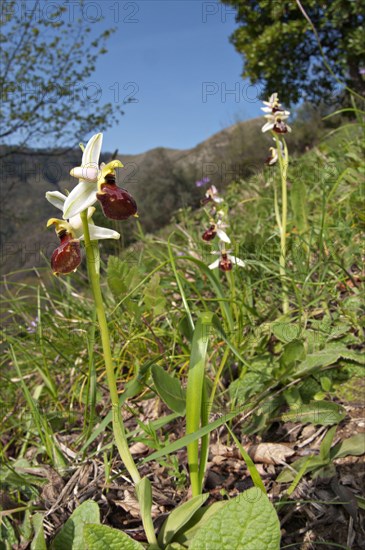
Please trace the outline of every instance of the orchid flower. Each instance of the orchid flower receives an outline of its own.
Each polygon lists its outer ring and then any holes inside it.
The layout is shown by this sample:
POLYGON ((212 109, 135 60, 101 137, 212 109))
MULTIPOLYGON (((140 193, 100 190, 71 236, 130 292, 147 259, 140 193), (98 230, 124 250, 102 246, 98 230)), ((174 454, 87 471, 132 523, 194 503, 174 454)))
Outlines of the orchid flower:
MULTIPOLYGON (((270 147, 269 150, 270 154, 268 158, 263 162, 268 165, 273 165, 278 161, 279 157, 278 149, 274 147, 270 147)), ((284 155, 284 149, 283 144, 280 140, 279 142, 280 146, 281 154, 282 158, 284 155)), ((274 137, 274 141, 276 141, 274 137)))
POLYGON ((267 120, 266 124, 262 128, 262 132, 265 132, 269 130, 272 130, 277 133, 281 134, 291 132, 291 127, 284 122, 290 115, 290 111, 277 111, 272 114, 264 115, 267 120))
POLYGON ((71 176, 78 178, 80 183, 73 189, 64 202, 63 211, 63 219, 69 219, 90 207, 97 201, 96 195, 97 189, 97 183, 99 175, 99 159, 103 136, 100 132, 92 136, 84 149, 81 143, 80 146, 83 150, 83 153, 81 166, 74 168, 70 171, 71 176))
POLYGON ((267 113, 272 113, 278 111, 282 111, 281 107, 281 103, 279 103, 278 94, 279 93, 273 93, 270 97, 268 102, 264 101, 263 100, 263 104, 266 106, 260 109, 267 113))
POLYGON ((260 109, 269 114, 264 115, 267 120, 266 124, 262 128, 262 132, 265 132, 269 130, 273 130, 275 132, 280 134, 290 132, 291 128, 284 122, 289 116, 290 112, 282 108, 279 102, 278 95, 277 93, 274 93, 270 96, 269 101, 263 101, 264 106, 260 109))
MULTIPOLYGON (((82 221, 80 215, 78 214, 67 220, 63 220, 55 218, 48 219, 47 228, 54 224, 57 235, 60 239, 60 244, 54 251, 51 258, 51 267, 54 274, 67 274, 75 271, 81 262, 81 252, 80 241, 84 239, 82 228, 82 221)), ((95 211, 95 207, 89 207, 87 214, 90 236, 91 240, 110 239, 119 239, 121 235, 117 232, 107 228, 95 226, 92 220, 92 216, 95 211)), ((58 191, 45 193, 47 200, 55 207, 63 210, 67 197, 58 191)))
POLYGON ((218 267, 222 271, 226 272, 232 270, 233 264, 243 268, 246 265, 244 261, 230 254, 231 251, 227 251, 223 246, 220 251, 215 253, 219 253, 221 257, 208 266, 212 270, 218 267))
POLYGON ((54 251, 51 258, 51 266, 52 270, 55 275, 61 274, 66 275, 77 269, 81 262, 81 253, 80 240, 76 238, 75 234, 71 226, 67 221, 54 218, 50 218, 47 223, 47 227, 54 225, 57 235, 60 240, 60 244, 54 251))
POLYGON ((102 133, 94 135, 83 150, 82 162, 80 166, 72 169, 70 173, 73 177, 79 178, 79 183, 71 192, 65 200, 63 210, 63 218, 67 219, 71 218, 90 207, 99 200, 101 204, 104 214, 111 219, 124 220, 132 216, 137 216, 137 206, 132 196, 125 189, 117 187, 116 182, 116 175, 115 168, 122 168, 123 164, 118 160, 114 160, 107 164, 101 164, 99 169, 99 159, 102 141, 102 133))
POLYGON ((211 185, 208 189, 205 194, 205 198, 201 201, 203 205, 204 204, 208 204, 207 203, 212 201, 216 203, 222 203, 224 199, 220 197, 217 188, 213 185, 211 185))
POLYGON ((212 241, 217 235, 221 242, 229 243, 232 242, 224 230, 228 225, 224 223, 222 219, 218 219, 216 223, 214 220, 211 220, 211 224, 209 228, 202 234, 202 239, 206 241, 212 241))
MULTIPOLYGON (((118 232, 111 229, 94 225, 92 217, 95 211, 95 207, 88 207, 88 219, 90 235, 91 240, 114 239, 119 239, 120 235, 118 232)), ((77 214, 66 221, 77 239, 82 240, 84 239, 82 228, 82 221, 80 215, 77 214)), ((68 197, 57 191, 46 193, 46 198, 52 205, 61 210, 64 210, 64 205, 68 197)))

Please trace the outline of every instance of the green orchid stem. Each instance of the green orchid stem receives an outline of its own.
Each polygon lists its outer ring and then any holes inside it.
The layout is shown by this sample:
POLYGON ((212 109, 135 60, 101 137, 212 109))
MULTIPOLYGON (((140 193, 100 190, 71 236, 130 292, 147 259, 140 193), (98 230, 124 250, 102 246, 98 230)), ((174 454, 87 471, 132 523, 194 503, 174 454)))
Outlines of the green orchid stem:
MULTIPOLYGON (((112 406, 112 423, 114 436, 117 448, 121 458, 133 481, 136 485, 141 482, 141 478, 130 452, 127 441, 119 403, 116 380, 115 376, 111 350, 109 333, 100 284, 99 265, 99 254, 96 241, 91 241, 87 214, 87 210, 81 213, 89 279, 91 284, 95 306, 101 337, 105 365, 108 385, 112 406)), ((142 514, 142 520, 149 544, 157 544, 151 514, 142 514)), ((141 511, 146 508, 140 502, 141 511)))
POLYGON ((278 153, 278 158, 281 176, 282 206, 281 217, 279 225, 280 237, 280 256, 279 260, 280 268, 280 276, 282 284, 282 305, 283 313, 287 314, 289 310, 288 292, 286 282, 286 243, 287 221, 287 184, 288 154, 287 147, 284 138, 282 142, 285 150, 282 152, 281 144, 276 132, 274 136, 278 153))

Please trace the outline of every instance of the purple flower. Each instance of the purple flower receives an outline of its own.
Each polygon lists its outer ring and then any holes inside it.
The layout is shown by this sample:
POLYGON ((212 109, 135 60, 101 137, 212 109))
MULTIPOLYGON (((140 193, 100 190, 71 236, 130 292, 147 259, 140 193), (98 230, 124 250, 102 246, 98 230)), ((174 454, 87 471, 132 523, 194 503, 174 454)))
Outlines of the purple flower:
POLYGON ((27 332, 30 333, 35 333, 37 329, 38 323, 38 316, 36 316, 30 323, 27 328, 27 332))
POLYGON ((209 177, 204 177, 200 180, 196 181, 195 185, 198 187, 201 187, 207 184, 211 181, 209 177))

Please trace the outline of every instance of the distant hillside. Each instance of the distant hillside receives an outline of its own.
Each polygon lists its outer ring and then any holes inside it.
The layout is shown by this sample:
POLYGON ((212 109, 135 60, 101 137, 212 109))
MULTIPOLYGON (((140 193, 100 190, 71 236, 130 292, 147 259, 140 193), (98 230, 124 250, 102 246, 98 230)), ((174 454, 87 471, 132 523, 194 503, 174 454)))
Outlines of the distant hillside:
MULTIPOLYGON (((117 155, 126 167, 119 171, 119 184, 129 190, 137 201, 140 219, 144 231, 153 232, 169 222, 174 212, 180 207, 189 205, 193 207, 198 205, 203 190, 196 188, 195 181, 207 176, 221 190, 231 181, 261 169, 269 147, 272 143, 270 136, 261 134, 262 119, 258 118, 230 126, 189 150, 175 150, 161 147, 136 155, 117 155)), ((34 151, 31 155, 17 154, 1 158, 1 223, 2 274, 23 268, 44 265, 43 255, 49 258, 57 242, 54 232, 45 228, 48 217, 59 217, 59 213, 44 199, 45 192, 49 190, 71 190, 75 184, 75 180, 69 176, 69 170, 80 163, 80 150, 72 150, 61 156, 52 156, 45 151, 34 151)), ((135 221, 115 225, 123 234, 123 243, 131 242, 135 221)), ((101 160, 107 162, 111 159, 111 154, 103 154, 101 160)), ((105 218, 99 213, 96 221, 105 224, 105 218)), ((0 159, 6 151, 3 147, 0 151, 0 159)))

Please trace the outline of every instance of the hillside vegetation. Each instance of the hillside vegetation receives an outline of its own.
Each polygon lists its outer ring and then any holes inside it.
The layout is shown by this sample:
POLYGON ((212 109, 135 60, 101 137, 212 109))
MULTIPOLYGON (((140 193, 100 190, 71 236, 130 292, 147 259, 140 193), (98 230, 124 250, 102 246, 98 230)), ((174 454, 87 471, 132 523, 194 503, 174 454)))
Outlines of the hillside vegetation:
MULTIPOLYGON (((219 431, 213 431, 204 491, 210 493, 210 503, 232 498, 257 481, 249 463, 241 457, 223 423, 226 414, 230 428, 250 454, 281 519, 283 544, 300 544, 309 532, 311 541, 346 546, 350 517, 355 518, 351 532, 353 549, 360 549, 364 522, 361 486, 364 425, 359 420, 363 414, 364 385, 361 381, 363 357, 363 253, 361 238, 364 228, 364 142, 361 127, 353 122, 329 134, 310 150, 291 159, 288 172, 289 204, 286 280, 290 311, 285 317, 281 312, 280 244, 273 203, 275 172, 273 167, 258 168, 251 177, 233 177, 223 194, 227 206, 232 253, 246 263, 226 273, 208 269, 216 245, 201 240, 208 223, 202 208, 180 207, 184 189, 195 207, 206 189, 193 187, 200 163, 210 159, 217 164, 227 157, 216 152, 230 149, 232 128, 181 158, 182 152, 157 150, 140 157, 140 179, 134 190, 142 212, 154 211, 145 228, 137 221, 138 241, 103 263, 106 274, 103 285, 117 379, 131 451, 142 472, 153 480, 153 519, 185 501, 187 493, 186 455, 183 444, 170 453, 169 445, 184 435, 184 393, 194 341, 189 316, 198 324, 202 314, 216 315, 201 338, 207 345, 205 375, 209 395, 209 422, 222 418, 219 431), (191 170, 189 189, 182 186, 176 198, 163 190, 175 183, 166 176, 171 169, 175 175, 191 170), (177 207, 171 224, 150 235, 159 211, 165 221, 177 207), (146 185, 150 165, 153 176, 164 166, 158 186, 146 185), (173 394, 161 381, 161 370, 168 374, 173 394), (155 460, 142 463, 140 458, 158 450, 155 460), (333 513, 338 519, 338 530, 333 533, 333 513), (321 520, 317 525, 312 522, 315 513, 321 520)), ((140 519, 133 509, 129 485, 118 475, 123 466, 113 449, 106 376, 98 333, 94 332, 92 300, 83 269, 71 277, 49 279, 48 268, 41 268, 38 284, 7 283, 3 304, 2 413, 3 507, 22 511, 6 518, 0 535, 7 545, 31 538, 30 518, 36 508, 47 512, 44 530, 49 542, 81 501, 91 498, 98 503, 104 522, 142 540, 140 519)), ((36 193, 24 205, 28 213, 37 209, 36 193)), ((255 149, 255 164, 266 155, 266 146, 255 149)), ((39 220, 48 214, 43 205, 37 214, 39 220)), ((190 540, 180 533, 175 544, 190 540)))
MULTIPOLYGON (((261 119, 256 119, 236 124, 219 132, 190 150, 176 150, 160 147, 138 155, 117 155, 125 167, 118 175, 120 185, 128 188, 138 202, 140 222, 145 232, 153 232, 169 223, 175 211, 184 206, 199 207, 200 193, 194 182, 208 175, 212 182, 222 190, 234 179, 241 178, 261 170, 270 138, 260 133, 261 119)), ((1 170, 0 188, 2 221, 0 234, 2 253, 1 274, 5 274, 22 269, 44 266, 57 241, 53 232, 45 229, 46 220, 53 215, 53 207, 43 199, 48 190, 70 191, 75 183, 69 174, 70 167, 77 165, 79 158, 79 151, 25 151, 21 154, 7 156, 7 148, 0 148, 1 170)), ((300 152, 316 143, 323 127, 318 113, 307 107, 298 114, 295 134, 289 138, 292 152, 300 152)), ((134 240, 134 224, 129 222, 122 227, 123 243, 127 244, 134 240)), ((103 154, 101 160, 107 163, 112 154, 103 154)), ((114 248, 114 252, 119 252, 119 241, 114 248)))

